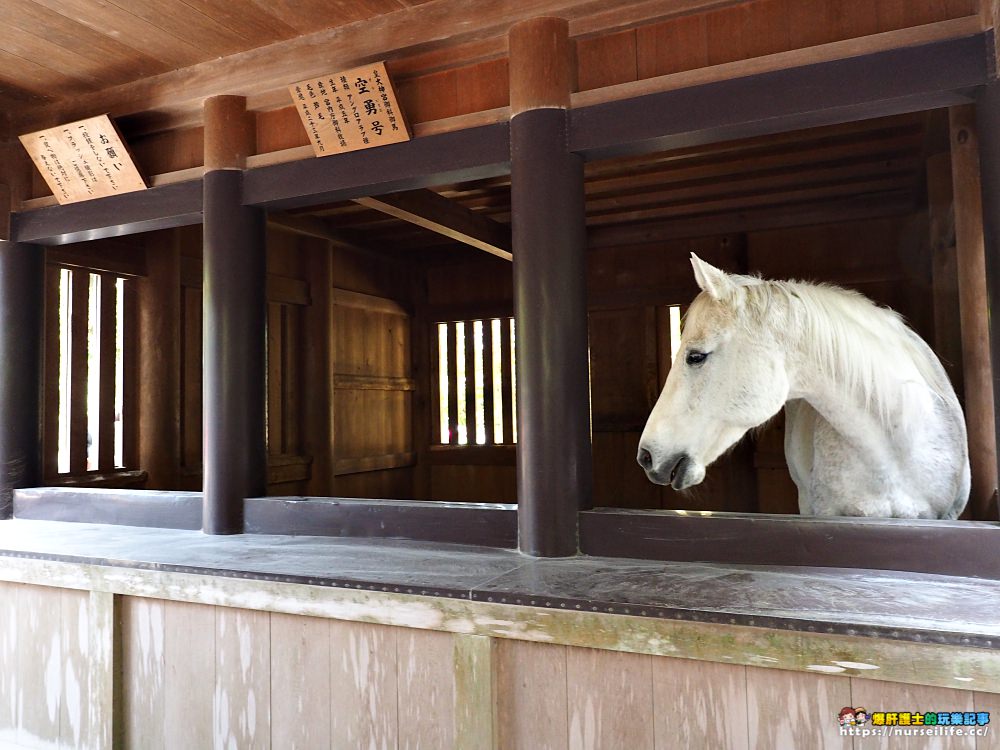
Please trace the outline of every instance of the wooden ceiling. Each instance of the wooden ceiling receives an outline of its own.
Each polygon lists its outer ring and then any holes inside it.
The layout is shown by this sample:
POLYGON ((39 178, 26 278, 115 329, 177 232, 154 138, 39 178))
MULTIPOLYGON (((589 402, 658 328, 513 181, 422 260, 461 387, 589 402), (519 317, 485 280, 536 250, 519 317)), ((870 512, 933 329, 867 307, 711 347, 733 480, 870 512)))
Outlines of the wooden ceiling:
POLYGON ((3 0, 3 32, 0 36, 0 99, 12 102, 46 102, 100 90, 322 30, 353 23, 428 2, 424 0, 264 0, 238 2, 226 0, 3 0))
MULTIPOLYGON (((924 201, 925 158, 939 116, 933 112, 895 117, 588 164, 586 171, 587 218, 590 247, 617 246, 785 226, 796 226, 915 212, 924 201)), ((393 216, 400 212, 366 199, 300 211, 297 216, 320 221, 331 233, 378 249, 411 252, 454 245, 447 232, 393 216)), ((498 225, 509 233, 510 211, 509 177, 440 187, 436 192, 488 224, 498 225)), ((435 214, 425 197, 406 194, 389 202, 427 205, 424 217, 435 214)), ((471 235, 483 229, 459 220, 471 235)))

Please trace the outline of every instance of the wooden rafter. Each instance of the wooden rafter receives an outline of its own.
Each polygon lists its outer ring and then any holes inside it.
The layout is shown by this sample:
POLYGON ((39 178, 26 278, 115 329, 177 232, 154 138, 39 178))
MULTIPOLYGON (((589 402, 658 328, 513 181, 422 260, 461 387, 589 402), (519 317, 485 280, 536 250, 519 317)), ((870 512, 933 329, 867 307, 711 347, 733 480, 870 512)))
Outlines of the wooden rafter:
POLYGON ((479 215, 459 204, 427 189, 423 189, 355 199, 358 204, 387 214, 505 259, 512 260, 510 228, 487 217, 479 215))

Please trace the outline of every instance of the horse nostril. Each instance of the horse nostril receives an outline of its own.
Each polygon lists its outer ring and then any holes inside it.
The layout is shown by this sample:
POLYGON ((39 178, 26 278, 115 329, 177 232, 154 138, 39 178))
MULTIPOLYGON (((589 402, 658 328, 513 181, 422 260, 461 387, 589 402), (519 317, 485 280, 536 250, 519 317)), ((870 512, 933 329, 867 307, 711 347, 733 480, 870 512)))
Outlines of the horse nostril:
POLYGON ((653 460, 649 450, 640 447, 637 458, 638 462, 645 470, 650 470, 653 465, 653 460))

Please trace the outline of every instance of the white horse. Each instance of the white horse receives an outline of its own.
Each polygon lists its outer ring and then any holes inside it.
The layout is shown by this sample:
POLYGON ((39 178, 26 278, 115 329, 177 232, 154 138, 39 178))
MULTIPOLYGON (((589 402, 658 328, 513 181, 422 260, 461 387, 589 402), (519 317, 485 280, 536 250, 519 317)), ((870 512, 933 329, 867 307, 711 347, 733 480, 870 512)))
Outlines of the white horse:
POLYGON ((651 481, 681 490, 702 482, 707 467, 752 429, 762 425, 786 407, 785 450, 788 466, 799 493, 801 514, 918 518, 957 518, 967 502, 970 480, 965 423, 959 402, 942 366, 927 345, 890 310, 877 306, 860 294, 832 286, 727 274, 692 255, 695 278, 702 291, 689 308, 677 357, 641 437, 637 459, 651 481))

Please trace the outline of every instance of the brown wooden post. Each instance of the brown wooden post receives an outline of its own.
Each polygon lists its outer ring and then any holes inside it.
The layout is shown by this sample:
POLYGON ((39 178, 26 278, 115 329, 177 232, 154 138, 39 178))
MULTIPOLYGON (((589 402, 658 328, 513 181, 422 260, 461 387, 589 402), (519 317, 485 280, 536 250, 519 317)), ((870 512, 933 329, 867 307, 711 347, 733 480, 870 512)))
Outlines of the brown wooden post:
POLYGON ((204 486, 203 531, 210 534, 242 533, 244 498, 266 493, 265 378, 266 265, 265 254, 265 217, 261 210, 242 205, 242 171, 252 143, 252 130, 243 97, 219 96, 205 101, 204 251, 203 272, 203 446, 204 486))
MULTIPOLYGON (((44 317, 44 249, 36 245, 11 241, 10 224, 11 207, 20 199, 21 186, 9 171, 0 190, 0 520, 13 517, 13 489, 40 485, 42 480, 41 431, 44 317)), ((12 154, 7 163, 17 162, 12 154)))
MULTIPOLYGON (((987 304, 991 360, 994 365, 991 373, 993 404, 995 410, 1000 370, 1000 326, 997 321, 994 303, 1000 303, 1000 140, 995 136, 1000 130, 1000 81, 995 80, 980 89, 975 108, 977 131, 991 135, 978 142, 982 205, 983 233, 984 237, 987 304)), ((999 514, 995 498, 984 511, 984 518, 997 519, 999 514)), ((994 428, 1000 427, 1000 422, 994 410, 994 428)), ((1000 442, 995 436, 995 445, 1000 442)))
POLYGON ((979 147, 974 106, 951 107, 950 120, 957 268, 961 325, 962 355, 965 390, 965 406, 972 477, 970 504, 973 519, 997 518, 994 496, 997 488, 998 467, 992 366, 990 354, 989 305, 986 277, 986 262, 983 229, 983 211, 979 161, 979 147))
POLYGON ((517 478, 520 551, 542 557, 574 555, 578 550, 578 510, 591 506, 593 484, 590 429, 588 339, 586 292, 586 241, 582 158, 567 149, 567 111, 575 74, 574 55, 565 19, 539 18, 516 24, 509 33, 511 124, 511 156, 514 305, 516 327, 517 411, 518 423, 517 478))

